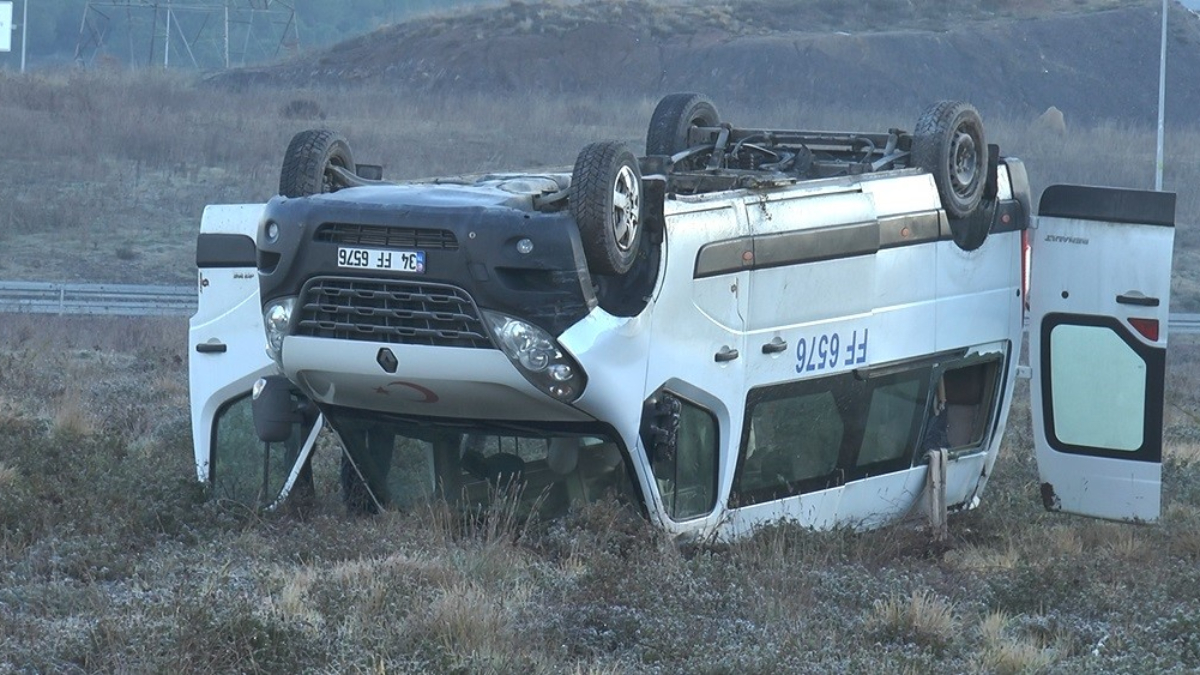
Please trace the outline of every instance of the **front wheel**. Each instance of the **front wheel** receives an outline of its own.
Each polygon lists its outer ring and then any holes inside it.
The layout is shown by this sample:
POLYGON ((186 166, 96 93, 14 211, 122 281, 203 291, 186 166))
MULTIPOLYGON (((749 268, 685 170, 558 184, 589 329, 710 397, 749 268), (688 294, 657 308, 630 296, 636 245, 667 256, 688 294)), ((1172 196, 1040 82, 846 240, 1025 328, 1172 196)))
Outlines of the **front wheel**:
POLYGON ((574 165, 569 198, 570 210, 579 229, 589 268, 593 273, 621 275, 629 271, 636 258, 643 233, 642 206, 643 188, 638 160, 624 143, 613 141, 590 144, 581 150, 574 165))
POLYGON ((926 170, 933 175, 944 209, 951 218, 964 218, 972 214, 981 202, 987 178, 988 150, 984 137, 982 120, 976 109, 969 104, 957 101, 942 101, 926 109, 920 118, 913 136, 912 154, 914 165, 926 170))
POLYGON ((339 133, 324 129, 312 129, 297 133, 290 142, 285 154, 280 176, 279 194, 288 197, 303 197, 315 194, 334 192, 345 186, 333 169, 337 167, 354 173, 355 167, 348 143, 339 133))

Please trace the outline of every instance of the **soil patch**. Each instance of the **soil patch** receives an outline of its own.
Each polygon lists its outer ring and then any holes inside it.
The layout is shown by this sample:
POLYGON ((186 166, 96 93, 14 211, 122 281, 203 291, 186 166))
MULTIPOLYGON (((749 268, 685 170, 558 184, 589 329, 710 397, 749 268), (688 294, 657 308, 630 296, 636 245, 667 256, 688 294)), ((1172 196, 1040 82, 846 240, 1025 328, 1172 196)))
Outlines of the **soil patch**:
MULTIPOLYGON (((618 92, 654 97, 670 91, 697 90, 718 98, 778 100, 790 97, 824 107, 889 110, 908 115, 941 98, 967 99, 989 114, 1034 119, 1051 105, 1063 111, 1067 124, 1106 121, 1150 127, 1156 122, 1161 23, 1158 1, 1075 3, 1076 13, 1056 13, 1054 2, 1006 3, 794 2, 755 0, 717 5, 653 5, 647 2, 511 4, 504 7, 405 22, 275 66, 222 73, 213 80, 231 85, 266 84, 301 86, 356 84, 414 90, 489 92, 593 93, 618 92)), ((1194 13, 1173 4, 1168 59, 1168 120, 1200 106, 1200 91, 1192 74, 1200 68, 1200 26, 1194 13)))

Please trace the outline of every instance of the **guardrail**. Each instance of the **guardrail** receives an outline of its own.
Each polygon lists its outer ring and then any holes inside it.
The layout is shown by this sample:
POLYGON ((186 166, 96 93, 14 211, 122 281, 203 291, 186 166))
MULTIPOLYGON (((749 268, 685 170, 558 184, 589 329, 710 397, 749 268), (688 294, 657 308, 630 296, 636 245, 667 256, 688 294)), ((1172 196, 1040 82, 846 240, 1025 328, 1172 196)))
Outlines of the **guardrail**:
POLYGON ((1169 333, 1184 334, 1193 334, 1200 333, 1200 314, 1182 313, 1171 313, 1169 317, 1169 333))
MULTIPOLYGON (((153 316, 189 316, 195 313, 197 306, 197 294, 194 286, 173 286, 114 284, 82 284, 27 282, 0 282, 0 313, 18 313, 72 315, 153 316)), ((1169 320, 1169 332, 1177 334, 1200 334, 1200 314, 1188 313, 1171 313, 1169 320)))
POLYGON ((56 314, 61 315, 156 316, 189 316, 195 313, 197 306, 197 293, 194 286, 174 286, 24 282, 0 282, 0 313, 56 314))

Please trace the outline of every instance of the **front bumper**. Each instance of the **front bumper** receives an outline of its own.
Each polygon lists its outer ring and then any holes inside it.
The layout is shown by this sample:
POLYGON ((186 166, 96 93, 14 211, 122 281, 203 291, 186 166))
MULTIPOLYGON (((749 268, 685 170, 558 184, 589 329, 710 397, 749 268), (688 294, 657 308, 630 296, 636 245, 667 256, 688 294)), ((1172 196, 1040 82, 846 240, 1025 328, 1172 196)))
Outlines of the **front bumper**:
POLYGON ((501 420, 590 421, 595 419, 571 406, 553 399, 530 384, 503 353, 496 349, 394 344, 356 340, 336 340, 290 335, 284 340, 282 365, 285 374, 319 404, 330 405, 415 416, 501 420), (388 350, 396 359, 395 373, 388 373, 380 363, 380 350, 388 350))

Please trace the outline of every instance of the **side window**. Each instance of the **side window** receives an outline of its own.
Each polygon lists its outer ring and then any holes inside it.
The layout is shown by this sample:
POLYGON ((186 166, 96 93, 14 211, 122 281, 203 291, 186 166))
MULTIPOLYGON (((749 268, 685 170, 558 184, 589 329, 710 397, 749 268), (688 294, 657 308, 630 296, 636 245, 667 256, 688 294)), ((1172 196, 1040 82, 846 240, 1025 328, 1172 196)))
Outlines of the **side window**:
POLYGON ((1127 453, 1139 451, 1144 444, 1148 377, 1146 360, 1112 329, 1105 326, 1058 324, 1051 329, 1049 366, 1052 397, 1052 425, 1049 436, 1061 444, 1091 447, 1127 453))
POLYGON ((643 440, 650 453, 653 471, 665 508, 672 519, 681 520, 702 516, 711 512, 716 503, 719 436, 717 420, 709 411, 694 403, 668 392, 663 392, 649 405, 643 425, 643 440))
POLYGON ((248 505, 260 506, 268 504, 276 499, 289 477, 311 425, 293 425, 291 436, 285 442, 265 444, 258 439, 254 426, 250 396, 247 394, 228 403, 218 411, 214 419, 211 480, 215 496, 248 505))
POLYGON ((937 448, 967 450, 983 444, 993 423, 1002 357, 966 357, 962 353, 936 355, 909 362, 811 380, 791 382, 752 390, 747 396, 746 417, 730 505, 745 506, 826 489, 852 481, 908 469, 921 462, 926 450, 937 448))
POLYGON ((767 398, 752 402, 747 416, 748 426, 741 465, 734 483, 734 491, 739 506, 797 494, 808 489, 827 487, 836 469, 846 430, 832 391, 797 392, 777 398, 767 398))
POLYGON ((928 420, 922 443, 922 451, 938 448, 957 450, 976 448, 984 441, 994 418, 1000 360, 991 360, 970 364, 952 364, 936 373, 928 420))
POLYGON ((863 437, 855 464, 859 469, 903 459, 908 465, 922 420, 926 402, 925 383, 928 379, 928 369, 922 368, 917 370, 881 380, 871 387, 863 437))

